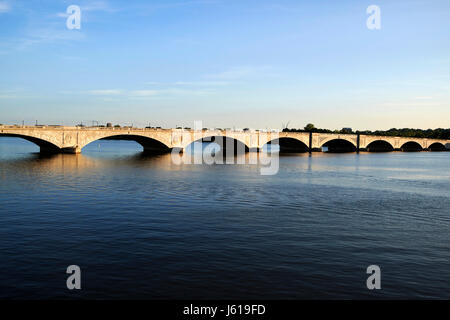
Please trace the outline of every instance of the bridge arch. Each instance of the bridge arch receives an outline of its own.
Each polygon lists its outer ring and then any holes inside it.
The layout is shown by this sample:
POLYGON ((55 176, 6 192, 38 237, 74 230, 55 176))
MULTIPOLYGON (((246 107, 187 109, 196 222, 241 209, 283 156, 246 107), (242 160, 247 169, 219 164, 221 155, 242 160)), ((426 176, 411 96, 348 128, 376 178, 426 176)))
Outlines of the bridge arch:
POLYGON ((123 134, 118 133, 118 134, 109 135, 92 138, 84 142, 79 148, 82 149, 91 143, 102 140, 116 140, 135 141, 143 147, 143 152, 156 153, 165 153, 170 151, 172 149, 168 145, 161 141, 152 137, 148 137, 143 135, 127 134, 123 134))
POLYGON ((410 152, 415 152, 422 151, 423 149, 422 145, 419 143, 415 141, 408 141, 404 143, 403 143, 401 147, 400 148, 401 151, 410 152))
POLYGON ((439 142, 435 142, 433 143, 427 148, 431 151, 445 151, 447 150, 445 145, 443 143, 439 142))
POLYGON ((268 141, 265 145, 264 143, 263 149, 267 148, 268 146, 277 145, 279 146, 279 152, 282 153, 302 153, 307 152, 309 151, 309 147, 302 141, 298 139, 291 137, 281 137, 268 141))
POLYGON ((355 152, 356 150, 356 145, 351 141, 347 139, 338 138, 336 139, 328 139, 328 140, 324 142, 323 141, 321 147, 323 151, 324 147, 328 149, 324 152, 336 153, 340 153, 355 152))
POLYGON ((28 141, 33 143, 39 147, 41 153, 56 153, 61 152, 61 148, 56 144, 52 142, 45 139, 32 136, 31 135, 13 134, 5 133, 7 134, 4 134, 0 135, 0 137, 9 137, 20 138, 28 141))
MULTIPOLYGON (((250 151, 250 149, 247 144, 238 138, 222 135, 208 135, 194 141, 189 141, 185 144, 184 149, 186 151, 193 152, 197 151, 196 146, 197 143, 208 144, 214 143, 219 146, 219 150, 215 151, 222 152, 227 152, 231 149, 234 154, 242 154, 250 151)), ((203 152, 203 145, 202 150, 203 152)))
POLYGON ((366 148, 368 152, 387 152, 394 151, 394 146, 390 143, 388 141, 379 139, 380 140, 376 140, 372 141, 368 144, 366 148))

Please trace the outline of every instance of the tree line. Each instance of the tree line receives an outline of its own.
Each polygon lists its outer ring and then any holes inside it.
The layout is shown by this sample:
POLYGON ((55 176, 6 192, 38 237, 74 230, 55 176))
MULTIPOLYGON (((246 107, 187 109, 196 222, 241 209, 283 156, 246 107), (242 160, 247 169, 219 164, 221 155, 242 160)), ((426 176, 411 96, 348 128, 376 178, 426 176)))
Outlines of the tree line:
POLYGON ((384 136, 414 137, 417 138, 442 139, 450 140, 450 129, 439 128, 435 129, 430 129, 422 130, 424 129, 403 128, 399 129, 395 128, 392 128, 388 130, 380 130, 372 131, 368 130, 360 131, 359 130, 355 131, 349 128, 344 128, 340 130, 332 130, 326 129, 316 128, 313 124, 309 123, 302 129, 296 129, 284 128, 282 132, 305 132, 328 133, 351 134, 373 135, 384 136))

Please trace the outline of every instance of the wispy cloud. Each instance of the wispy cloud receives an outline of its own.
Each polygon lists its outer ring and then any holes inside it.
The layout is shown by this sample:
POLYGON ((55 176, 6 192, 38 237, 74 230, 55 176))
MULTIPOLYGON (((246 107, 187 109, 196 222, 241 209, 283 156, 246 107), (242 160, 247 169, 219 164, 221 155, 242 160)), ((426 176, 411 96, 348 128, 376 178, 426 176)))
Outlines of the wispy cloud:
POLYGON ((189 86, 194 87, 203 87, 201 86, 208 87, 221 86, 225 86, 230 84, 230 82, 226 81, 219 81, 209 80, 207 81, 183 81, 167 82, 163 82, 149 81, 144 83, 145 85, 149 85, 161 87, 171 87, 176 86, 176 87, 180 86, 189 87, 189 86))
POLYGON ((10 6, 9 2, 5 1, 0 1, 0 13, 5 13, 10 11, 11 10, 11 6, 10 6))
POLYGON ((160 93, 159 91, 155 90, 133 90, 135 91, 131 91, 130 94, 131 96, 140 97, 145 97, 154 96, 160 93))
POLYGON ((0 44, 0 54, 7 54, 13 52, 17 50, 24 50, 36 45, 43 44, 50 44, 60 42, 64 42, 79 41, 84 39, 85 35, 83 32, 59 28, 54 25, 50 24, 40 28, 36 28, 28 30, 21 36, 15 38, 7 39, 3 40, 0 44))
MULTIPOLYGON (((142 14, 152 13, 159 10, 169 9, 173 9, 182 7, 198 5, 208 5, 220 3, 222 2, 219 0, 191 0, 187 1, 181 1, 175 2, 163 1, 158 4, 152 4, 136 5, 130 2, 127 7, 121 8, 113 6, 107 1, 88 1, 86 5, 79 4, 82 14, 88 12, 103 12, 112 13, 125 10, 132 10, 137 11, 142 14)), ((70 15, 65 12, 56 13, 56 17, 66 18, 70 15)))
POLYGON ((211 90, 199 89, 187 89, 171 88, 173 89, 161 90, 162 95, 163 94, 168 95, 181 95, 200 96, 204 96, 209 95, 214 93, 215 92, 211 90))
POLYGON ((238 80, 251 77, 260 76, 272 76, 274 75, 271 67, 267 66, 240 66, 238 67, 233 67, 227 70, 218 73, 205 75, 204 77, 208 79, 225 80, 238 80))
POLYGON ((111 7, 111 6, 108 2, 104 1, 90 1, 88 5, 82 6, 80 6, 81 10, 86 11, 95 11, 114 12, 118 10, 118 9, 111 7))
POLYGON ((113 95, 114 96, 120 95, 124 92, 122 90, 114 89, 105 89, 101 90, 91 90, 87 92, 92 95, 109 96, 113 95))
POLYGON ((153 81, 149 81, 144 83, 146 85, 159 85, 164 83, 153 81))
POLYGON ((446 105, 443 103, 437 102, 417 101, 402 101, 398 102, 388 102, 382 103, 379 105, 380 107, 399 108, 421 108, 436 107, 446 105))
POLYGON ((443 57, 445 58, 437 59, 433 60, 432 63, 441 64, 446 64, 450 63, 450 58, 443 57))
POLYGON ((205 75, 205 78, 214 79, 220 79, 231 80, 240 79, 249 75, 255 71, 252 67, 234 67, 230 69, 225 71, 223 71, 218 73, 205 75))
POLYGON ((70 15, 69 14, 64 12, 60 12, 56 14, 57 17, 66 18, 70 15))
POLYGON ((8 94, 0 94, 0 99, 14 99, 18 97, 19 96, 8 94))
POLYGON ((26 96, 24 93, 23 89, 19 88, 15 88, 15 89, 4 90, 0 91, 0 99, 11 99, 22 98, 26 96))
MULTIPOLYGON (((193 96, 202 96, 214 93, 210 90, 192 89, 168 88, 164 88, 166 89, 150 90, 145 89, 141 90, 132 90, 110 89, 104 89, 90 90, 82 92, 82 93, 100 97, 104 98, 106 97, 128 99, 126 98, 135 99, 143 99, 155 97, 158 98, 165 98, 175 96, 184 96, 188 95, 193 96)), ((59 93, 66 94, 77 94, 74 92, 69 92, 65 91, 59 93)))
POLYGON ((134 9, 138 9, 140 10, 142 14, 151 13, 159 10, 170 9, 182 8, 183 7, 201 5, 212 5, 222 3, 222 1, 220 0, 190 0, 186 1, 178 1, 174 2, 164 1, 160 3, 156 4, 147 4, 142 6, 140 5, 134 8, 134 9))
POLYGON ((434 98, 430 96, 418 96, 413 99, 418 100, 431 100, 434 98))
POLYGON ((230 82, 226 81, 177 81, 179 82, 175 82, 174 85, 181 86, 208 86, 206 87, 215 86, 225 86, 230 84, 230 82))
POLYGON ((201 81, 184 81, 166 82, 150 81, 143 83, 146 85, 152 86, 152 89, 140 90, 135 90, 129 91, 128 96, 134 98, 141 98, 154 96, 159 97, 186 96, 204 96, 213 94, 217 92, 217 88, 227 86, 232 82, 220 80, 203 80, 201 81))
POLYGON ((208 95, 214 93, 214 92, 210 90, 198 89, 164 88, 166 89, 150 90, 135 90, 129 91, 126 95, 131 98, 147 98, 151 97, 160 98, 165 98, 179 96, 203 96, 208 95))
POLYGON ((85 37, 83 33, 77 31, 60 29, 46 28, 31 31, 26 37, 25 37, 16 41, 18 42, 17 49, 23 49, 33 45, 45 43, 52 43, 60 41, 69 41, 80 40, 85 37))
MULTIPOLYGON (((82 14, 88 12, 104 12, 111 13, 119 11, 119 9, 117 8, 112 7, 107 1, 94 1, 92 2, 88 2, 88 4, 84 5, 80 5, 81 12, 82 14)), ((70 15, 66 12, 59 12, 55 14, 57 17, 66 18, 70 15)))

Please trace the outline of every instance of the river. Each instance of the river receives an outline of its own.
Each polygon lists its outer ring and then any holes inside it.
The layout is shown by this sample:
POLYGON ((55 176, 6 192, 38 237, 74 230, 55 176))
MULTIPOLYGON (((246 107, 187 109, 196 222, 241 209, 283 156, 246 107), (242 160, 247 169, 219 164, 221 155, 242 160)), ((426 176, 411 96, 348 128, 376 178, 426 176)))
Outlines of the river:
POLYGON ((174 164, 170 155, 147 156, 140 153, 140 146, 131 141, 99 141, 89 144, 80 155, 39 156, 37 146, 16 138, 0 138, 0 298, 25 299, 67 298, 122 299, 355 299, 450 298, 450 152, 330 154, 324 153, 282 155, 279 159, 279 172, 274 175, 261 175, 259 165, 245 164, 236 165, 174 164), (77 265, 81 268, 82 290, 66 289, 68 265, 77 265), (378 265, 381 270, 381 290, 367 290, 368 265, 378 265))

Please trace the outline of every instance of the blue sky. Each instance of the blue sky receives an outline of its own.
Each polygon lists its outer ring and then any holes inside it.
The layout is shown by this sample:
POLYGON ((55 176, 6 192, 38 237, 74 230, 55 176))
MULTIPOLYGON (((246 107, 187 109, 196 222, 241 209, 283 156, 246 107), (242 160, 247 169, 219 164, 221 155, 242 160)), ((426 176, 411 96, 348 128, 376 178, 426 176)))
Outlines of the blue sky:
POLYGON ((450 0, 371 1, 229 0, 67 1, 24 1, 0 0, 0 123, 43 123, 72 125, 80 122, 89 123, 93 120, 140 126, 151 125, 169 127, 179 125, 192 127, 195 120, 202 120, 205 127, 280 128, 289 121, 289 127, 301 127, 310 122, 325 128, 384 129, 395 127, 412 127, 423 128, 450 127, 450 0), (66 28, 67 7, 73 4, 81 7, 81 30, 70 30, 66 28), (381 8, 381 30, 368 30, 366 8, 373 3, 381 8))

